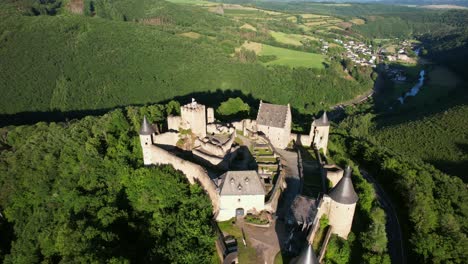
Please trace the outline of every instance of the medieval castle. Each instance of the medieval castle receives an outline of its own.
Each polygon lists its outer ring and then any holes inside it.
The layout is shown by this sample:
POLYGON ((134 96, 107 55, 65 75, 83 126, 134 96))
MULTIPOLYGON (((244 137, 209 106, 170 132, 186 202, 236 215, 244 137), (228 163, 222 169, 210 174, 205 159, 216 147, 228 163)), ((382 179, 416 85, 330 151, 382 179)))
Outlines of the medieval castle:
MULTIPOLYGON (((290 105, 278 105, 260 102, 256 120, 247 119, 226 124, 216 122, 213 108, 207 108, 193 100, 180 108, 181 116, 168 116, 167 121, 167 132, 157 134, 145 116, 139 133, 143 155, 144 165, 169 164, 184 173, 191 184, 198 182, 204 189, 211 199, 216 220, 223 221, 247 214, 256 214, 265 210, 271 213, 275 213, 281 191, 286 187, 280 163, 281 156, 275 151, 286 149, 292 143, 320 150, 326 155, 330 125, 326 113, 313 121, 308 135, 296 134, 291 132, 292 117, 290 105), (271 158, 258 157, 256 164, 249 162, 250 150, 257 148, 263 153, 271 153, 271 158), (220 176, 209 172, 212 167, 225 172, 220 176), (189 157, 179 154, 181 148, 192 153, 189 157), (236 141, 250 144, 249 149, 236 141), (272 177, 275 173, 279 177, 272 177)), ((294 221, 310 229, 308 241, 312 241, 319 225, 318 221, 324 215, 328 216, 331 232, 346 239, 350 231, 358 198, 351 181, 351 170, 348 166, 345 171, 335 165, 320 164, 324 175, 331 183, 334 188, 315 199, 298 195, 294 201, 292 207, 294 221)), ((311 259, 316 258, 308 245, 307 249, 311 259)))

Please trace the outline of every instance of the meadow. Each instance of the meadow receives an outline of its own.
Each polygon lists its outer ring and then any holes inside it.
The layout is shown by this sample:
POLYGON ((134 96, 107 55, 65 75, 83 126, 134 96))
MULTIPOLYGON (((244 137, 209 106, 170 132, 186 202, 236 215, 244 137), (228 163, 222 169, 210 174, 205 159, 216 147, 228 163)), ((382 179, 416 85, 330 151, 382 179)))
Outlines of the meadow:
POLYGON ((275 56, 278 58, 266 63, 268 65, 284 65, 292 67, 305 67, 323 69, 324 67, 325 57, 324 55, 298 51, 267 45, 263 45, 260 55, 265 56, 275 56))

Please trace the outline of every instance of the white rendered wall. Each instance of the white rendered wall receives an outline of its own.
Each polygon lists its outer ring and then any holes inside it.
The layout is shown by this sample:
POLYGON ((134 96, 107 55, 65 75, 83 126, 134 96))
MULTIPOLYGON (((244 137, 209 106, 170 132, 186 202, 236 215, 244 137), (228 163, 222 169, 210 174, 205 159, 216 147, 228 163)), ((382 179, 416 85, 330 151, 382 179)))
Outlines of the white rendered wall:
POLYGON ((265 209, 264 204, 265 195, 220 195, 220 210, 217 218, 215 219, 218 221, 225 221, 230 219, 236 216, 236 209, 240 208, 244 209, 244 213, 247 214, 250 210, 250 212, 254 211, 259 212, 265 209))

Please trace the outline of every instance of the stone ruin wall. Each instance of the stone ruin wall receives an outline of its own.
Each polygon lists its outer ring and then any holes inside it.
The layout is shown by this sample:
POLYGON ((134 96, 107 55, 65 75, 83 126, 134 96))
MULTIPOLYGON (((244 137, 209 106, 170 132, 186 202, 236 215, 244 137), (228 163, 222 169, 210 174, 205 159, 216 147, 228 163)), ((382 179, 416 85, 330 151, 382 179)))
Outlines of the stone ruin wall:
POLYGON ((235 129, 234 127, 229 127, 221 124, 217 124, 211 123, 206 126, 207 133, 210 134, 214 134, 232 133, 236 130, 235 129))
POLYGON ((167 117, 168 130, 173 131, 179 131, 180 128, 184 128, 185 130, 184 126, 183 121, 181 116, 173 116, 171 115, 167 117))
POLYGON ((154 135, 153 136, 153 143, 156 144, 161 145, 165 145, 176 146, 179 139, 179 133, 175 132, 168 132, 160 134, 154 135))
POLYGON ((214 109, 210 107, 208 107, 207 110, 207 122, 208 124, 216 122, 215 121, 214 109))
POLYGON ((147 147, 150 155, 151 163, 156 165, 161 164, 167 164, 172 165, 175 169, 181 171, 187 178, 191 185, 192 184, 199 182, 210 198, 211 200, 215 217, 219 211, 219 196, 217 188, 213 182, 208 175, 205 169, 201 167, 201 166, 176 156, 167 151, 160 148, 154 145, 150 145, 152 146, 147 147))

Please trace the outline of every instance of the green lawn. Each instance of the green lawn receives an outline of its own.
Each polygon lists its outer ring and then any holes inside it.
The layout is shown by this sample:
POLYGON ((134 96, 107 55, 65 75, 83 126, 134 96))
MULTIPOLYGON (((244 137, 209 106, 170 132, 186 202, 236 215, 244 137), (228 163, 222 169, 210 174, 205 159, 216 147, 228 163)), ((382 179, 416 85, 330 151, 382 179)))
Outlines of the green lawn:
MULTIPOLYGON (((235 220, 232 219, 227 221, 219 222, 218 223, 219 228, 224 232, 229 234, 233 236, 237 239, 238 249, 238 253, 239 263, 250 263, 254 264, 257 263, 257 253, 255 249, 256 248, 251 247, 250 242, 249 244, 247 240, 247 246, 244 246, 243 242, 242 241, 242 232, 239 227, 231 223, 235 220)), ((245 235, 248 236, 248 234, 245 235)))
POLYGON ((217 3, 201 0, 166 0, 169 2, 180 4, 184 4, 199 5, 217 5, 217 3))
POLYGON ((270 46, 264 44, 260 53, 260 55, 266 56, 269 55, 273 55, 277 57, 277 59, 264 64, 269 65, 284 65, 294 67, 324 68, 323 64, 324 60, 324 56, 320 54, 311 53, 307 52, 297 51, 289 49, 270 46))
POLYGON ((287 44, 298 46, 302 46, 301 40, 303 39, 303 36, 296 34, 288 34, 281 32, 274 31, 270 31, 270 35, 278 42, 282 43, 287 44))

